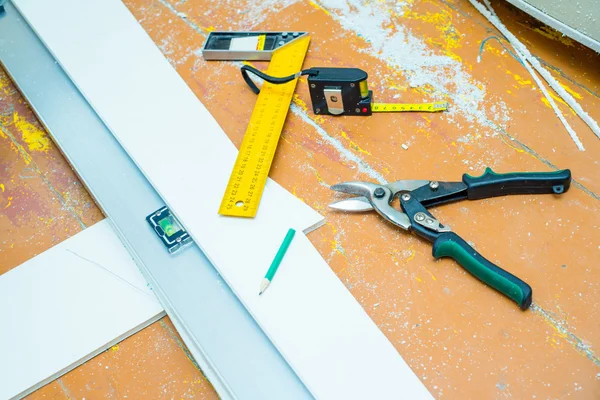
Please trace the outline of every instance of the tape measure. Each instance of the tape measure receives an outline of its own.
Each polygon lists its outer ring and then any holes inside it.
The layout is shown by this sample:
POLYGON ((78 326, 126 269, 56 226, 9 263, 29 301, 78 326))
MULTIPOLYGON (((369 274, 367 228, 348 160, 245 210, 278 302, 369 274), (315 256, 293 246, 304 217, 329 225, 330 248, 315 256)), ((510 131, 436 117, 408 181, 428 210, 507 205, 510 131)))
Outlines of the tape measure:
POLYGON ((439 102, 415 104, 389 103, 373 103, 373 91, 369 89, 367 79, 369 74, 358 68, 314 67, 285 76, 274 76, 268 71, 264 73, 251 66, 245 65, 241 70, 244 79, 251 89, 258 94, 259 90, 253 81, 249 78, 248 73, 254 74, 272 84, 284 84, 302 75, 308 75, 309 91, 314 114, 325 115, 371 116, 373 112, 435 112, 447 110, 448 102, 439 102))
POLYGON ((371 103, 371 111, 374 112, 431 112, 443 111, 447 109, 447 102, 435 102, 431 103, 412 104, 408 103, 371 103))
MULTIPOLYGON (((256 215, 271 165, 296 86, 297 78, 284 84, 273 84, 266 82, 262 86, 245 134, 224 195, 219 210, 219 214, 228 216, 247 217, 251 218, 256 215)), ((310 36, 306 35, 297 39, 274 51, 267 71, 268 75, 281 76, 292 75, 301 69, 310 41, 310 36)))

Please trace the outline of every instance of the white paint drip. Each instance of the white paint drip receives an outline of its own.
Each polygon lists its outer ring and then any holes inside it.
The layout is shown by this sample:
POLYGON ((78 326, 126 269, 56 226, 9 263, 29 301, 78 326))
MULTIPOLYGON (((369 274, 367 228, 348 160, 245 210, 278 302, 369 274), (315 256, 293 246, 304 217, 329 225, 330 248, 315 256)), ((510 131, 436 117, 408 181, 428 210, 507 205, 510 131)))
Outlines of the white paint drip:
MULTIPOLYGON (((488 4, 489 11, 475 0, 469 0, 472 5, 498 29, 507 39, 511 43, 517 54, 522 60, 536 81, 539 79, 527 64, 528 61, 548 83, 557 94, 565 100, 565 101, 600 139, 600 128, 595 120, 590 117, 581 107, 577 102, 556 80, 539 62, 515 36, 506 28, 495 14, 490 4, 488 4)), ((556 107, 555 111, 567 129, 580 150, 584 150, 583 146, 575 133, 566 122, 560 112, 556 107)), ((544 92, 549 101, 551 97, 544 92)))
POLYGON ((493 8, 489 0, 483 0, 484 3, 490 12, 494 17, 497 17, 497 15, 493 9, 493 8))
MULTIPOLYGON (((415 36, 406 28, 399 24, 392 24, 386 4, 377 2, 364 4, 359 0, 322 0, 318 2, 347 30, 354 32, 370 44, 371 48, 360 51, 372 55, 385 61, 389 66, 401 71, 407 77, 409 86, 414 87, 429 85, 433 90, 431 96, 436 100, 445 100, 450 98, 451 107, 443 116, 452 121, 455 115, 460 114, 470 122, 476 122, 484 126, 496 128, 496 124, 487 117, 485 108, 486 104, 501 103, 501 101, 489 102, 482 84, 477 84, 462 63, 446 55, 438 55, 420 38, 415 36)), ((503 123, 509 120, 508 114, 491 114, 503 123)), ((400 16, 403 12, 403 8, 395 8, 400 16)), ((503 111, 508 110, 504 105, 497 109, 503 111)), ((383 71, 381 75, 388 75, 387 71, 383 71)))
POLYGON ((384 184, 388 183, 386 179, 380 173, 376 171, 364 161, 349 150, 337 139, 329 135, 323 128, 310 118, 302 108, 295 104, 291 104, 290 110, 308 124, 313 127, 322 139, 337 150, 342 158, 347 161, 355 163, 358 167, 358 171, 366 175, 375 180, 379 183, 384 184))

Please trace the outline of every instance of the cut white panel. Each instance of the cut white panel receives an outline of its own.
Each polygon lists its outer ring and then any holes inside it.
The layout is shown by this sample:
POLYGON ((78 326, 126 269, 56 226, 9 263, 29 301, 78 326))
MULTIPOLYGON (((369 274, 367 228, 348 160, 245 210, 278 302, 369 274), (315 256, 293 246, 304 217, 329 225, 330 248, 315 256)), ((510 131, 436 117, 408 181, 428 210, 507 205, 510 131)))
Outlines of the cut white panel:
POLYGON ((0 276, 0 320, 2 324, 0 331, 0 399, 18 398, 28 394, 55 379, 163 316, 163 310, 132 259, 107 221, 103 220, 54 247, 0 276))
MULTIPOLYGON (((268 291, 262 296, 258 296, 259 285, 287 230, 292 227, 299 231, 323 221, 319 215, 269 179, 257 216, 253 219, 222 217, 217 212, 237 151, 213 118, 166 60, 123 4, 116 0, 60 0, 49 2, 38 0, 15 0, 15 4, 98 114, 187 229, 210 260, 315 397, 327 399, 404 398, 415 399, 432 398, 426 389, 393 347, 335 275, 306 237, 300 233, 293 241, 268 291), (160 162, 170 145, 168 162, 160 162)), ((248 89, 240 78, 240 90, 248 89)))

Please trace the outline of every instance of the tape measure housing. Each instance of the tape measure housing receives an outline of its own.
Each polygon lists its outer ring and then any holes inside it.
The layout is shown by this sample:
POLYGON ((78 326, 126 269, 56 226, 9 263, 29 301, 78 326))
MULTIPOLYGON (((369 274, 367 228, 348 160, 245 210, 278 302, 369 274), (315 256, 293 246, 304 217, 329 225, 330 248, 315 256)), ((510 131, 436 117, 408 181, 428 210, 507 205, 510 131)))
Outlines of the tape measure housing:
POLYGON ((321 115, 329 115, 370 116, 374 112, 405 112, 409 111, 432 112, 447 110, 447 103, 441 102, 414 104, 390 103, 373 103, 373 91, 368 89, 367 72, 357 68, 344 68, 314 67, 302 72, 309 73, 308 81, 313 113, 321 115))

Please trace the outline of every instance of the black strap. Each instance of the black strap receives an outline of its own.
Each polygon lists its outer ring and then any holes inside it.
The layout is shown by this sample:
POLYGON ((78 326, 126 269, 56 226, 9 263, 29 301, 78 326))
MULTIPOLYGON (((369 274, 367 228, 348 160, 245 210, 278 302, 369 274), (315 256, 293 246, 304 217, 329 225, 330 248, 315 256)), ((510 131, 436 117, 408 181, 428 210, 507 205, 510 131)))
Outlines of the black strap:
POLYGON ((260 90, 252 80, 248 74, 250 72, 261 78, 266 81, 273 84, 283 84, 291 81, 303 75, 309 75, 314 76, 318 75, 318 69, 311 68, 309 69, 303 70, 295 74, 284 77, 275 77, 268 75, 257 69, 253 67, 248 65, 241 66, 241 73, 245 81, 251 89, 255 94, 259 94, 260 90))

